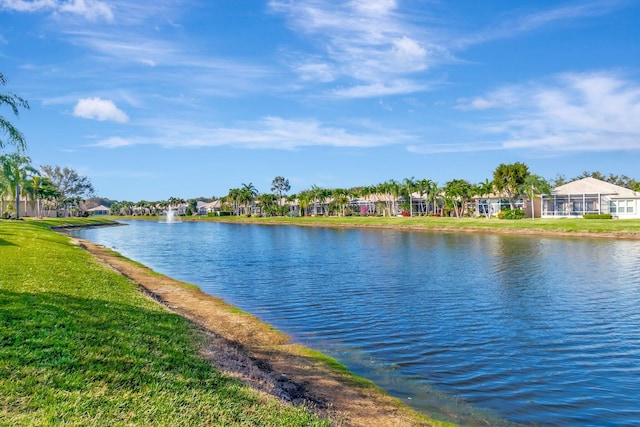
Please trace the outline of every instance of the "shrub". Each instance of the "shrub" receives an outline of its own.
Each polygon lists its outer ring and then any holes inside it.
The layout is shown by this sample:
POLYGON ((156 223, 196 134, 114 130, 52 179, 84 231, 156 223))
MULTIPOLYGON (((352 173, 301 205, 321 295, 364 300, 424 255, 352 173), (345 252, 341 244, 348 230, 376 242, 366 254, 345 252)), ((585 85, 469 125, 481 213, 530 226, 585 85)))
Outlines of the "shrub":
POLYGON ((610 214, 584 214, 583 217, 585 219, 611 219, 614 217, 610 214))
POLYGON ((501 219, 515 220, 522 219, 525 217, 525 213, 523 210, 519 209, 507 209, 509 208, 502 210, 498 213, 498 218, 501 219))

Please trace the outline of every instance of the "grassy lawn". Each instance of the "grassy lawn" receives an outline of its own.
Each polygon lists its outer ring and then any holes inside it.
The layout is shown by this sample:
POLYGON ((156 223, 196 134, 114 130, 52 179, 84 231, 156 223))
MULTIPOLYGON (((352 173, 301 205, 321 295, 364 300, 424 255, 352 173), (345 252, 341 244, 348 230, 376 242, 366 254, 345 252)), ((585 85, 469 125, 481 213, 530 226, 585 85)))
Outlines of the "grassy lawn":
POLYGON ((61 220, 0 221, 0 425, 40 426, 47 425, 120 425, 191 426, 195 425, 290 426, 327 425, 303 409, 284 405, 272 398, 259 394, 222 374, 197 355, 202 338, 198 331, 180 316, 167 312, 159 305, 145 298, 128 279, 100 265, 85 251, 69 243, 68 238, 47 229, 52 225, 64 225, 61 220))
POLYGON ((573 218, 545 219, 500 220, 495 218, 490 219, 480 218, 405 217, 304 217, 296 218, 274 217, 228 217, 197 218, 201 221, 228 221, 242 223, 272 223, 327 226, 354 226, 361 227, 368 226, 395 227, 399 228, 432 230, 447 229, 473 229, 490 231, 494 230, 507 231, 512 230, 516 232, 520 230, 547 232, 602 233, 640 233, 640 220, 609 220, 573 218))

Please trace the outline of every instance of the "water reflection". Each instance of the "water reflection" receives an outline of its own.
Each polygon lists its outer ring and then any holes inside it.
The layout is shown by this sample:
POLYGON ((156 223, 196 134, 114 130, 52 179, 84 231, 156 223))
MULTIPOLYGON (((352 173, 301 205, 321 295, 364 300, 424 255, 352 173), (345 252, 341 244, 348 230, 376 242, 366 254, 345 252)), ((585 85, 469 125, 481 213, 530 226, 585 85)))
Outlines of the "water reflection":
POLYGON ((339 230, 312 228, 184 223, 174 227, 138 222, 125 227, 81 231, 82 236, 109 246, 116 246, 122 253, 172 277, 191 282, 288 332, 294 339, 338 358, 356 373, 369 378, 417 408, 459 422, 473 424, 490 418, 489 424, 507 424, 489 415, 493 412, 512 422, 549 425, 640 425, 640 259, 640 243, 632 241, 538 238, 530 236, 439 234, 377 230, 339 230), (488 411, 478 417, 478 407, 488 411))

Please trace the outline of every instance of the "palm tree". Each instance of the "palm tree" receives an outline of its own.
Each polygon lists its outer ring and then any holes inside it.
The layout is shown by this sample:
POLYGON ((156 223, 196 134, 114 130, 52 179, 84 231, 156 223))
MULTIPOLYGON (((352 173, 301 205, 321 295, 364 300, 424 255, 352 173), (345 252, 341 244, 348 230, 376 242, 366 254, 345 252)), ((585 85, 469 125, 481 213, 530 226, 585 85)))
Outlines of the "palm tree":
POLYGON ((533 174, 527 176, 524 181, 521 187, 521 191, 526 194, 529 199, 531 203, 531 215, 532 221, 535 217, 535 205, 534 200, 535 196, 547 193, 550 191, 550 186, 548 182, 543 178, 538 175, 533 174))
POLYGON ((3 174, 3 168, 0 167, 0 213, 5 214, 4 206, 4 202, 7 196, 11 194, 11 190, 8 178, 3 174))
POLYGON ((60 192, 47 177, 37 175, 33 177, 33 192, 36 199, 37 209, 37 215, 42 217, 42 200, 46 201, 49 207, 62 196, 60 192))
POLYGON ((391 179, 378 185, 376 191, 384 196, 385 201, 386 205, 386 210, 390 216, 396 215, 396 209, 395 205, 398 198, 401 193, 401 186, 396 180, 391 179))
POLYGON ((133 209, 134 203, 130 201, 121 201, 119 204, 119 214, 122 215, 128 216, 132 214, 133 213, 133 209))
MULTIPOLYGON (((23 134, 19 131, 2 115, 0 115, 0 136, 5 135, 9 136, 7 142, 0 138, 0 149, 4 148, 5 143, 15 145, 18 150, 24 150, 26 147, 26 143, 23 134)), ((0 92, 0 106, 7 104, 15 116, 19 116, 19 108, 29 109, 28 102, 13 93, 7 92, 9 93, 0 92)), ((2 73, 0 73, 0 85, 2 86, 6 85, 6 79, 2 73)))
POLYGON ((345 216, 346 207, 351 200, 350 196, 351 194, 349 190, 344 189, 340 188, 337 188, 330 191, 330 196, 335 207, 337 212, 338 216, 345 216))
POLYGON ((412 193, 416 191, 418 187, 418 185, 414 177, 409 178, 404 179, 401 187, 401 191, 404 197, 403 207, 408 208, 409 212, 410 212, 410 216, 413 216, 413 206, 412 193))
POLYGON ((437 182, 433 181, 431 181, 429 185, 428 196, 433 208, 433 214, 435 215, 437 212, 439 191, 440 189, 437 182))
MULTIPOLYGON (((482 197, 488 196, 494 192, 494 187, 493 183, 487 179, 484 180, 486 181, 478 183, 475 187, 475 192, 477 196, 482 197)), ((488 205, 485 210, 485 215, 488 219, 491 218, 491 207, 488 205)))
POLYGON ((228 194, 223 198, 223 202, 229 203, 231 206, 231 210, 234 215, 239 215, 239 201, 241 189, 237 188, 230 188, 228 194))
POLYGON ((317 213, 317 206, 321 206, 323 211, 323 215, 328 215, 328 209, 325 210, 324 205, 326 201, 330 195, 330 190, 322 188, 314 184, 310 191, 314 205, 314 210, 313 214, 316 215, 317 213))
POLYGON ((37 170, 31 166, 31 160, 28 156, 24 156, 17 152, 0 156, 0 165, 4 179, 11 194, 15 195, 16 208, 16 218, 20 218, 20 203, 21 189, 29 186, 33 175, 37 175, 37 170))
POLYGON ((430 195, 429 193, 431 188, 432 181, 428 179, 422 179, 416 182, 416 188, 421 198, 423 198, 424 202, 421 206, 420 210, 424 214, 428 213, 429 208, 428 203, 430 195))
POLYGON ((308 207, 314 199, 314 196, 310 190, 304 190, 298 194, 298 202, 300 210, 300 214, 301 216, 305 216, 306 211, 308 207))
POLYGON ((276 214, 278 210, 278 203, 279 198, 276 194, 270 193, 265 193, 258 195, 257 199, 260 205, 262 212, 265 216, 272 216, 276 214))
POLYGON ((33 211, 35 207, 35 212, 37 217, 41 217, 40 200, 39 194, 42 184, 43 177, 39 175, 33 175, 29 184, 28 189, 28 193, 32 209, 33 211))
POLYGON ((457 218, 460 218, 464 213, 464 209, 471 192, 471 185, 465 180, 459 179, 455 179, 448 182, 445 187, 445 195, 450 204, 452 204, 457 218))
POLYGON ((367 202, 367 206, 361 206, 360 210, 360 214, 372 214, 375 212, 369 212, 370 206, 371 205, 370 196, 376 193, 376 189, 375 186, 362 186, 354 193, 355 197, 362 197, 367 202))
POLYGON ((245 204, 245 214, 246 212, 246 206, 249 205, 249 214, 251 213, 254 203, 255 199, 259 193, 255 187, 252 183, 247 184, 243 183, 240 191, 239 198, 241 202, 245 204))
POLYGON ((521 189, 529 172, 528 166, 521 162, 517 162, 512 164, 501 164, 495 169, 493 182, 495 189, 499 192, 503 192, 509 198, 510 209, 515 209, 515 200, 521 193, 521 189))
POLYGON ((392 204, 392 208, 393 216, 397 214, 396 202, 397 204, 398 199, 402 193, 402 188, 400 183, 392 179, 388 181, 387 190, 391 196, 392 204))

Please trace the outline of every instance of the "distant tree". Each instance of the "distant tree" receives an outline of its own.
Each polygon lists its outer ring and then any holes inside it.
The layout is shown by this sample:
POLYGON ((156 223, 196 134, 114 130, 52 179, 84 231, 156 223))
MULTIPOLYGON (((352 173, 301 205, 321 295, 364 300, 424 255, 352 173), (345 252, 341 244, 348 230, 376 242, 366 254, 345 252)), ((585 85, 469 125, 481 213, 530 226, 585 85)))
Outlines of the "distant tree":
POLYGON ((338 188, 330 190, 330 197, 332 200, 332 204, 336 211, 338 216, 345 216, 348 205, 352 197, 352 193, 350 190, 342 188, 338 188))
POLYGON ((275 192, 279 195, 278 201, 279 205, 283 196, 286 196, 286 193, 291 189, 290 185, 289 180, 281 176, 276 176, 272 182, 271 191, 275 192))
POLYGON ((410 216, 413 216, 413 198, 412 196, 414 192, 418 191, 419 185, 415 178, 411 177, 412 178, 405 178, 402 183, 400 188, 403 199, 402 208, 409 212, 410 216))
POLYGON ((196 199, 188 199, 187 202, 188 207, 186 215, 195 215, 197 212, 197 203, 198 203, 196 199))
MULTIPOLYGON (((416 188, 418 192, 425 202, 423 206, 425 210, 421 212, 426 215, 429 210, 429 203, 431 195, 432 187, 433 182, 428 179, 422 179, 416 182, 416 188)), ((422 205, 421 208, 422 210, 422 205)))
POLYGON ((179 197, 175 197, 171 196, 167 201, 168 201, 168 207, 171 208, 175 207, 177 208, 183 204, 186 203, 185 200, 179 197))
POLYGON ((311 190, 305 190, 300 192, 297 196, 300 212, 300 216, 305 216, 311 203, 314 199, 314 195, 313 195, 311 190))
POLYGON ((80 175, 76 170, 67 167, 61 168, 58 166, 53 166, 45 165, 40 168, 42 172, 59 191, 62 198, 76 198, 85 199, 93 196, 94 192, 94 188, 89 179, 85 176, 80 175))
POLYGON ((571 181, 587 178, 589 177, 603 181, 607 181, 607 180, 606 176, 599 171, 592 171, 594 172, 588 171, 584 171, 576 177, 571 181))
POLYGON ((96 207, 101 205, 106 207, 110 207, 115 201, 108 198, 103 197, 99 197, 93 196, 95 197, 90 197, 85 200, 85 203, 88 208, 91 208, 96 207))
POLYGON ((551 180, 550 181, 550 185, 554 188, 561 186, 569 182, 563 174, 557 173, 555 177, 551 180))
POLYGON ((455 212, 456 217, 460 218, 464 213, 466 203, 471 195, 472 191, 472 186, 468 181, 461 179, 455 179, 447 182, 444 188, 444 193, 445 197, 455 212))
POLYGON ((637 182, 636 180, 625 175, 616 175, 611 173, 606 177, 602 172, 598 171, 584 171, 573 180, 581 179, 589 177, 593 178, 626 188, 633 189, 637 182))
POLYGON ((432 209, 432 213, 435 214, 437 213, 439 192, 439 187, 437 182, 433 181, 431 181, 429 185, 430 188, 428 192, 427 199, 431 204, 432 209))
MULTIPOLYGON (((26 147, 26 142, 22 133, 12 125, 13 124, 0 113, 0 149, 3 149, 7 145, 14 145, 19 150, 24 150, 26 147), (6 140, 1 136, 7 136, 6 140)), ((16 95, 10 92, 0 92, 0 107, 7 105, 12 111, 15 116, 19 116, 19 108, 29 109, 29 105, 27 101, 16 95)), ((7 81, 3 74, 0 72, 0 86, 5 86, 7 81)))
POLYGON ((528 196, 531 204, 531 215, 532 221, 535 217, 535 206, 534 199, 536 195, 546 194, 550 192, 550 186, 548 182, 543 178, 535 174, 531 174, 526 177, 524 182, 521 187, 520 191, 528 196))
POLYGON ((278 195, 271 193, 264 193, 259 195, 258 195, 257 199, 260 204, 261 210, 263 215, 268 216, 275 216, 278 212, 278 195))
POLYGON ((132 215, 134 203, 130 201, 118 201, 111 204, 110 209, 110 215, 120 215, 125 216, 132 215))
POLYGON ((53 202, 60 198, 60 192, 53 185, 47 177, 43 177, 39 175, 34 175, 32 178, 31 188, 29 193, 32 201, 32 207, 35 202, 36 208, 36 216, 42 217, 43 201, 53 202))
POLYGON ((323 215, 327 215, 329 210, 325 210, 324 207, 326 200, 331 196, 331 192, 328 188, 323 188, 314 184, 310 190, 308 190, 312 199, 314 207, 313 215, 317 214, 317 208, 318 206, 322 207, 323 211, 323 215))
POLYGON ((248 184, 243 183, 240 192, 240 202, 245 205, 245 213, 251 213, 251 209, 253 208, 254 202, 259 194, 259 192, 251 182, 248 184), (250 212, 246 212, 248 206, 250 212))
POLYGON ((367 203, 366 207, 362 207, 360 213, 365 215, 369 215, 374 213, 374 211, 369 211, 369 207, 371 204, 371 196, 376 194, 376 186, 362 186, 358 187, 352 189, 355 197, 359 197, 364 198, 367 203))
POLYGON ((37 177, 40 178, 40 182, 36 189, 35 193, 37 200, 39 216, 43 215, 41 211, 43 205, 47 207, 47 212, 52 208, 56 208, 56 201, 60 199, 61 195, 59 191, 51 182, 47 177, 37 177))
MULTIPOLYGON (((473 194, 482 197, 486 197, 490 195, 494 192, 494 185, 492 181, 486 180, 477 184, 473 188, 473 194)), ((487 205, 484 213, 487 219, 491 218, 491 206, 487 205)))
POLYGON ((393 179, 390 179, 378 185, 375 192, 384 196, 386 207, 385 212, 390 216, 396 215, 396 203, 398 199, 402 192, 401 185, 399 182, 393 179))
POLYGON ((511 210, 515 208, 515 199, 521 194, 520 190, 525 181, 526 178, 529 174, 529 170, 528 166, 521 162, 517 162, 512 164, 500 164, 494 172, 493 179, 493 184, 496 190, 505 194, 508 198, 511 210))

